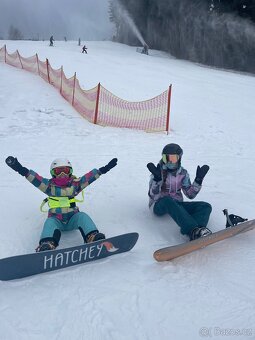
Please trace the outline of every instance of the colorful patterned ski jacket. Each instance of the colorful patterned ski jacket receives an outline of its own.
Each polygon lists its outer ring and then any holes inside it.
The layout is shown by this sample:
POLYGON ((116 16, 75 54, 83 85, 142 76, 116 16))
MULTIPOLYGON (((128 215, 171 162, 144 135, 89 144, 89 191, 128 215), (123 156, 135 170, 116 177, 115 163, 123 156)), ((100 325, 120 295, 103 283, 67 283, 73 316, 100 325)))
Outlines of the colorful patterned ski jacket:
POLYGON ((171 172, 162 168, 162 164, 160 161, 161 168, 161 172, 162 180, 158 182, 155 181, 153 175, 151 175, 149 185, 149 193, 148 191, 149 199, 149 208, 157 201, 161 198, 168 196, 178 201, 183 201, 183 197, 182 192, 183 192, 185 196, 191 199, 195 198, 202 186, 195 182, 195 181, 191 184, 190 178, 187 170, 181 167, 174 173, 171 172))
MULTIPOLYGON (((79 178, 72 176, 66 187, 58 186, 53 183, 53 179, 44 178, 32 170, 31 169, 26 177, 27 180, 44 193, 49 196, 56 197, 67 197, 72 198, 79 194, 80 192, 93 182, 98 179, 101 174, 100 170, 94 169, 79 178)), ((48 213, 48 217, 55 217, 60 220, 64 223, 67 223, 72 216, 76 213, 79 212, 79 208, 76 206, 74 207, 49 209, 48 213)))

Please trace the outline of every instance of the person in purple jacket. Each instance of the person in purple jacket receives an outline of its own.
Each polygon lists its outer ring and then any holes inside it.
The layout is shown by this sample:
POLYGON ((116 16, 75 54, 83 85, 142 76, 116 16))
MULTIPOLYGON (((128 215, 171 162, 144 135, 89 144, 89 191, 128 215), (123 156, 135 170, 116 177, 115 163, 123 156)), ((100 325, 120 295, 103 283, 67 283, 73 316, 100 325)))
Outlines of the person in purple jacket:
POLYGON ((183 194, 190 199, 194 199, 201 189, 202 183, 209 169, 209 165, 197 166, 195 181, 191 183, 189 175, 186 169, 181 166, 181 160, 183 153, 182 148, 177 144, 172 143, 167 145, 163 148, 162 157, 157 166, 152 163, 148 163, 147 167, 151 174, 149 189, 149 206, 153 208, 154 215, 161 216, 166 214, 170 215, 180 228, 182 234, 188 235, 191 240, 206 236, 212 233, 206 226, 207 225, 212 208, 210 204, 202 201, 190 202, 183 202, 183 194))

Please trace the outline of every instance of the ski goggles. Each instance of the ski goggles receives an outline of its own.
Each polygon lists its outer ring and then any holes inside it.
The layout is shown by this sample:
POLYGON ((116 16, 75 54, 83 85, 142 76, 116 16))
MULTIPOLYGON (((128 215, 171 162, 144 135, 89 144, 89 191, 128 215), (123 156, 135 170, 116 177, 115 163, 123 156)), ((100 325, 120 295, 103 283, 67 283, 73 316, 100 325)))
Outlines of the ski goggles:
POLYGON ((180 158, 181 157, 177 154, 163 154, 162 157, 163 162, 166 164, 166 163, 170 163, 174 164, 178 163, 178 162, 180 158))
POLYGON ((67 175, 71 174, 72 173, 72 169, 71 168, 67 166, 62 166, 64 167, 58 167, 53 169, 53 171, 54 175, 58 176, 59 175, 62 173, 66 174, 67 175))

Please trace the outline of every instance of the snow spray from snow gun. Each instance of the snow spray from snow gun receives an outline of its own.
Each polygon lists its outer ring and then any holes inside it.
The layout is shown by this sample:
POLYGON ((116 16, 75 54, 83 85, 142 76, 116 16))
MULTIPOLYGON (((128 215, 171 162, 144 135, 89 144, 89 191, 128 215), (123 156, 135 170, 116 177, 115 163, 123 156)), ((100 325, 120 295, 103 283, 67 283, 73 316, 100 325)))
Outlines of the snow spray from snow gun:
POLYGON ((143 37, 142 36, 141 32, 138 29, 134 21, 127 10, 123 6, 118 0, 116 0, 116 5, 118 13, 119 18, 121 18, 127 25, 142 44, 143 48, 146 47, 148 51, 148 46, 143 37))

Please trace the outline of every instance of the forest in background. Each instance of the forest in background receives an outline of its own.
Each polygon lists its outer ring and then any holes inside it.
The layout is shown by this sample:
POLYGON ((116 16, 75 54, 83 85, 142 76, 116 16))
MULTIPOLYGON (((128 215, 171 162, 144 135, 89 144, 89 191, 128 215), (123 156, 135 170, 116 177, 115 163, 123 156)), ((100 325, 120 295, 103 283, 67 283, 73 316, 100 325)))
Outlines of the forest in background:
POLYGON ((132 45, 140 45, 141 41, 131 28, 132 23, 151 49, 157 49, 168 52, 177 58, 191 60, 191 61, 223 68, 233 69, 241 71, 255 73, 255 0, 142 0, 111 0, 109 9, 110 19, 116 26, 115 40, 124 43, 132 45), (131 24, 127 18, 131 17, 131 24))

